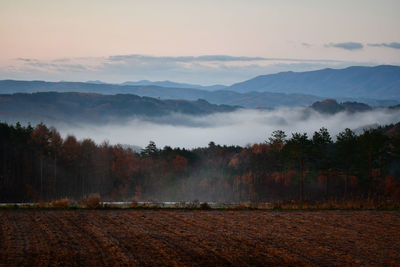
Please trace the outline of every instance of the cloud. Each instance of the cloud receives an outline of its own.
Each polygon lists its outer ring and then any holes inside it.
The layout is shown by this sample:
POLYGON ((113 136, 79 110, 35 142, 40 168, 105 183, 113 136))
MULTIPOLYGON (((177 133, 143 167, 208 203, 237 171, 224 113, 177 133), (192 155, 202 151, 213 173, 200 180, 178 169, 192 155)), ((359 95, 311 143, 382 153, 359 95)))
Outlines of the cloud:
MULTIPOLYGON (((111 62, 125 61, 140 62, 158 62, 167 63, 165 62, 177 63, 186 62, 184 63, 193 62, 224 62, 222 63, 240 61, 246 62, 253 61, 279 61, 302 62, 308 61, 321 62, 342 62, 344 61, 336 60, 314 59, 303 59, 289 58, 255 57, 238 56, 220 55, 206 55, 194 57, 195 56, 187 56, 169 57, 157 56, 145 55, 132 54, 128 55, 116 55, 107 57, 106 59, 111 62)), ((311 46, 311 44, 303 43, 303 45, 311 46)))
POLYGON ((23 58, 16 58, 17 62, 18 61, 28 62, 35 61, 35 59, 23 58))
POLYGON ((61 64, 42 62, 38 61, 34 61, 27 64, 25 65, 27 66, 37 70, 41 70, 45 71, 56 72, 60 73, 65 72, 77 72, 86 71, 88 70, 84 65, 80 64, 61 64))
POLYGON ((321 114, 308 109, 298 108, 282 108, 274 110, 240 110, 228 113, 220 113, 203 116, 195 116, 180 114, 174 114, 169 116, 147 119, 132 118, 129 122, 120 123, 116 122, 108 125, 55 125, 63 135, 74 134, 80 139, 85 138, 91 138, 98 143, 108 139, 112 145, 118 143, 136 145, 145 147, 151 139, 160 147, 166 146, 191 148, 207 146, 210 141, 223 145, 239 145, 244 146, 248 144, 263 142, 268 139, 273 131, 280 129, 285 131, 290 137, 293 132, 306 132, 310 138, 313 133, 325 126, 333 137, 346 128, 357 129, 379 124, 382 125, 399 122, 400 110, 389 112, 384 109, 352 114, 343 112, 332 115, 321 114))
POLYGON ((164 62, 194 62, 198 61, 202 62, 207 61, 220 61, 224 62, 229 61, 248 61, 271 60, 263 57, 246 57, 240 56, 242 57, 223 55, 207 55, 195 57, 191 56, 171 57, 160 57, 141 55, 137 55, 133 54, 131 55, 121 55, 111 56, 107 58, 111 61, 123 61, 127 60, 127 61, 131 60, 142 61, 155 61, 153 60, 164 62))
POLYGON ((393 42, 389 43, 374 43, 368 44, 368 46, 375 47, 386 47, 396 49, 400 49, 400 43, 396 42, 393 42))
POLYGON ((259 57, 238 57, 223 55, 205 55, 207 56, 202 56, 196 57, 197 60, 204 61, 251 61, 268 60, 267 58, 259 57))
POLYGON ((351 51, 355 50, 359 50, 363 49, 364 45, 362 43, 354 42, 344 42, 342 43, 330 43, 325 45, 325 47, 332 47, 339 48, 351 51))

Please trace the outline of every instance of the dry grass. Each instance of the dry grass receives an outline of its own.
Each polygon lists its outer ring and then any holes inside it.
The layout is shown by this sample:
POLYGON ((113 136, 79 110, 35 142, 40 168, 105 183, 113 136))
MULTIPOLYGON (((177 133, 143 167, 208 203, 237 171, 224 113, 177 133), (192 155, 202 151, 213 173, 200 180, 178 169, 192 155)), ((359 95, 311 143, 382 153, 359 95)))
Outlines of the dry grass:
POLYGON ((134 208, 138 207, 138 201, 134 198, 132 198, 130 202, 129 208, 130 206, 130 208, 134 208))
POLYGON ((64 198, 62 199, 53 201, 52 203, 51 201, 51 205, 52 207, 61 208, 69 208, 70 206, 70 200, 68 198, 64 198))
POLYGON ((83 201, 86 208, 93 209, 99 208, 100 206, 100 199, 101 199, 99 194, 97 193, 93 194, 91 194, 88 198, 83 201))
POLYGON ((224 204, 213 206, 206 202, 202 203, 197 200, 190 202, 179 202, 171 206, 165 206, 159 203, 146 202, 140 203, 134 198, 128 203, 123 205, 115 204, 102 204, 100 195, 96 193, 81 199, 78 203, 68 198, 65 198, 49 202, 40 201, 39 203, 24 205, 12 205, 14 204, 0 206, 0 209, 50 209, 54 208, 89 209, 96 209, 100 208, 105 209, 181 209, 195 210, 197 209, 204 210, 287 210, 337 210, 400 210, 400 202, 388 200, 383 201, 365 200, 328 201, 314 202, 305 202, 301 203, 294 201, 278 201, 270 203, 262 202, 250 202, 240 203, 232 206, 228 205, 224 206, 224 204))

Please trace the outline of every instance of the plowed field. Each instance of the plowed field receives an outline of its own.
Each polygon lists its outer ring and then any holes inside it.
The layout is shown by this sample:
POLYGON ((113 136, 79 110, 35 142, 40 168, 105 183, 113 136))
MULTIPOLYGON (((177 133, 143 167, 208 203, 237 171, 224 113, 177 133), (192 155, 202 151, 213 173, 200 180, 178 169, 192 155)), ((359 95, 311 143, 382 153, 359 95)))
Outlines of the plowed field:
POLYGON ((1 210, 0 215, 0 266, 84 265, 89 266, 148 266, 234 265, 238 266, 255 265, 386 265, 398 266, 400 262, 400 212, 345 211, 295 212, 233 211, 134 210, 80 210, 72 211, 50 210, 1 210))

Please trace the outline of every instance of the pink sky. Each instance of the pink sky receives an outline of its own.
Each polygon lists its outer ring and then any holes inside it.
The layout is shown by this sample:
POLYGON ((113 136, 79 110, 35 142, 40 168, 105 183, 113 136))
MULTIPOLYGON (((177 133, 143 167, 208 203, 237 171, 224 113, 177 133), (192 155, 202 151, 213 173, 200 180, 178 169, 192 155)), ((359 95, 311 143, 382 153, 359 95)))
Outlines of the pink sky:
MULTIPOLYGON (((71 0, 67 1, 55 0, 1 0, 0 5, 0 79, 10 78, 29 79, 59 79, 60 75, 44 75, 45 65, 40 72, 31 65, 22 64, 17 58, 33 59, 53 64, 55 60, 65 59, 82 62, 82 56, 86 59, 85 67, 103 63, 108 57, 116 55, 150 55, 156 58, 163 57, 214 55, 247 56, 252 57, 330 60, 345 61, 353 64, 400 64, 400 49, 396 47, 400 40, 400 0, 387 0, 319 1, 315 0, 297 1, 293 0, 279 1, 210 0, 194 1, 189 0, 155 1, 115 1, 97 0, 85 1, 71 0), (359 44, 361 48, 352 49, 352 44, 359 44)), ((129 79, 129 74, 123 77, 95 75, 91 72, 89 77, 113 81, 129 79)), ((67 72, 65 80, 79 80, 85 78, 67 72)), ((132 74, 132 79, 140 79, 139 75, 132 74)), ((210 62, 209 70, 216 65, 210 62)), ((155 75, 153 80, 164 78, 155 75)), ((203 61, 203 68, 207 68, 203 61)))

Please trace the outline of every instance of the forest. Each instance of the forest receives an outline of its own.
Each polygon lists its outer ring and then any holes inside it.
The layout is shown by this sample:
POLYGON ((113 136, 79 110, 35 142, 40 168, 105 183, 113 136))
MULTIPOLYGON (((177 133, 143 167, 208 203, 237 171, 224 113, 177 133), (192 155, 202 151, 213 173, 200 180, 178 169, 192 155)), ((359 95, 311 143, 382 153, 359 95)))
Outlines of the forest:
POLYGON ((71 135, 62 138, 57 129, 41 124, 34 126, 28 125, 0 123, 0 202, 28 202, 51 201, 67 197, 71 199, 79 200, 93 193, 98 193, 104 201, 178 201, 249 202, 253 203, 281 201, 296 201, 303 202, 356 199, 361 200, 391 201, 400 202, 400 123, 367 130, 358 135, 350 129, 345 129, 333 138, 325 127, 310 136, 304 133, 294 133, 289 136, 281 130, 274 131, 271 136, 266 136, 265 142, 244 147, 236 146, 222 146, 210 141, 209 146, 191 149, 165 147, 159 149, 152 140, 141 152, 136 152, 128 147, 120 145, 110 145, 107 141, 97 144, 90 139, 79 140, 71 135))

